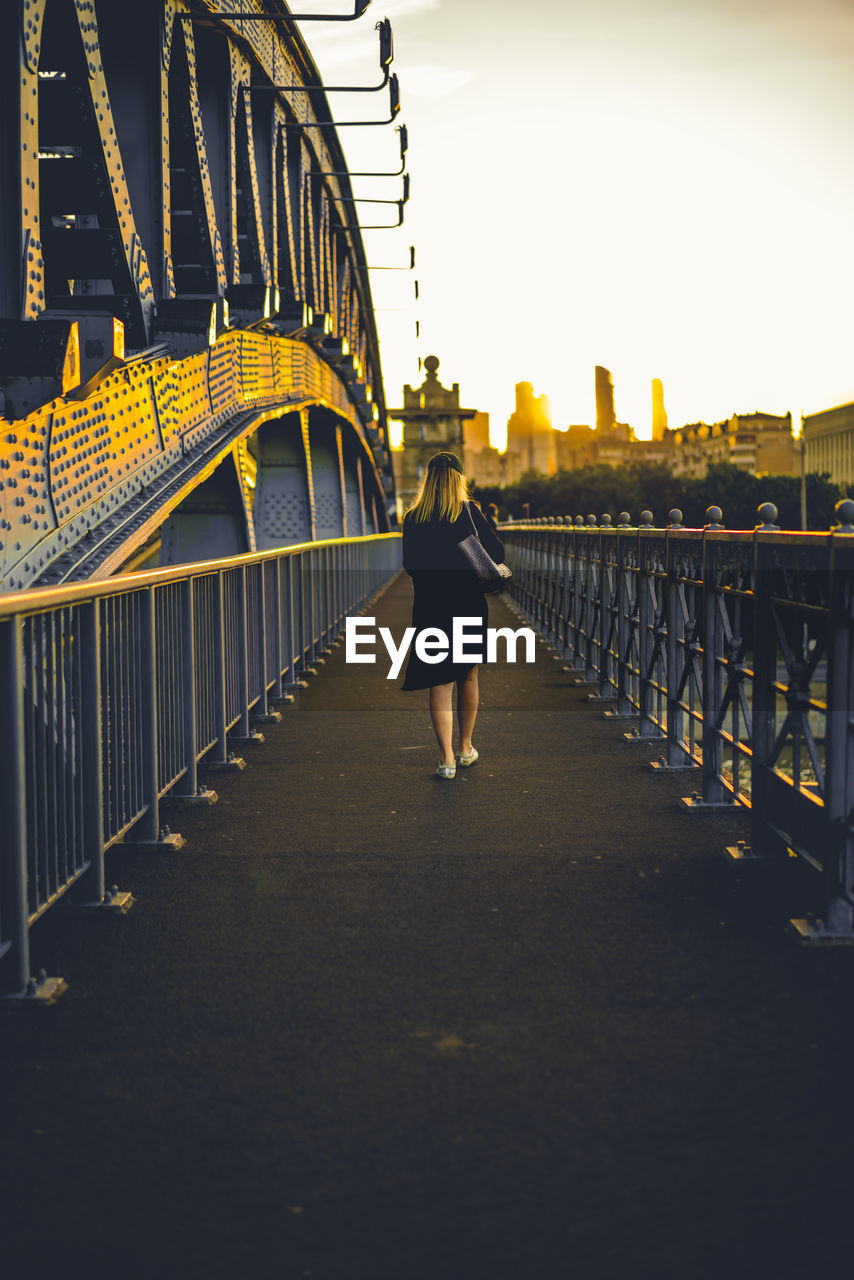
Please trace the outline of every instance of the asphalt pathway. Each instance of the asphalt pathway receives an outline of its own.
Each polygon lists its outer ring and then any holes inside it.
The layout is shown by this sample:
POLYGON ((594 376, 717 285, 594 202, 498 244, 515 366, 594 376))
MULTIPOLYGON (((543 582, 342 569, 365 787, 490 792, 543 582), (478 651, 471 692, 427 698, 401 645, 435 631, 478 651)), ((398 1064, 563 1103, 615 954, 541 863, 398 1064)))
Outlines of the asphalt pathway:
MULTIPOLYGON (((432 779, 437 758, 424 694, 401 694, 386 665, 348 667, 339 645, 258 747, 244 749, 246 772, 213 778, 220 804, 170 817, 189 842, 182 853, 152 856, 115 849, 108 875, 138 900, 126 918, 80 916, 61 903, 33 929, 33 966, 64 975, 71 989, 54 1008, 2 1013, 2 1266, 4 1276, 294 1280, 543 1280, 666 1277, 707 1280, 852 1273, 854 951, 803 951, 785 937, 784 920, 809 908, 812 884, 795 864, 755 883, 736 880, 720 853, 746 830, 739 816, 692 816, 676 804, 694 780, 647 770, 654 751, 627 743, 541 645, 535 663, 485 667, 476 742, 482 759, 450 783, 432 779)), ((374 609, 398 637, 409 620, 409 580, 400 578, 374 609)), ((501 601, 491 601, 493 625, 519 625, 501 601)))

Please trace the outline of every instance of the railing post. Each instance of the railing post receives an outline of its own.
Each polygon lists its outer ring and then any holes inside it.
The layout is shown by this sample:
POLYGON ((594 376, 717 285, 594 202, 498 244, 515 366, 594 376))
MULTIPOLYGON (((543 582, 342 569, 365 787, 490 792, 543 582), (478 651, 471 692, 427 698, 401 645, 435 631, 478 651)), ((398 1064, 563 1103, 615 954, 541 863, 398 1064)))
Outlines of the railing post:
MULTIPOLYGON (((598 689, 588 696, 591 701, 612 701, 617 694, 618 672, 615 680, 610 679, 610 672, 612 655, 610 645, 612 634, 618 628, 615 612, 618 608, 617 591, 612 594, 612 578, 607 536, 613 533, 610 513, 605 513, 600 518, 600 527, 598 537, 599 554, 598 563, 598 689)), ((617 663, 619 664, 619 642, 617 663)), ((618 563, 615 570, 619 573, 618 563)))
POLYGON ((723 784, 723 739, 718 727, 718 717, 723 698, 724 676, 721 660, 724 652, 724 632, 715 589, 715 544, 704 532, 702 558, 702 588, 701 609, 703 621, 702 700, 702 805, 729 806, 723 784))
POLYGON ((297 686, 298 680, 297 670, 296 647, 298 627, 295 605, 294 554, 283 556, 282 563, 285 578, 284 599, 284 619, 285 643, 287 647, 287 663, 284 675, 284 686, 286 690, 297 686))
MULTIPOLYGON (((267 659, 269 626, 266 599, 266 588, 267 570, 277 569, 275 562, 259 561, 257 567, 259 578, 259 599, 257 625, 258 629, 257 634, 259 650, 260 684, 260 695, 252 716, 252 723, 281 723, 281 713, 270 709, 268 699, 268 663, 267 659)), ((278 670, 278 660, 276 665, 278 670)))
POLYGON ((851 824, 854 811, 854 652, 854 501, 844 500, 835 508, 840 521, 831 538, 828 608, 826 756, 824 786, 824 838, 821 859, 823 886, 823 917, 816 920, 796 919, 789 923, 803 942, 817 944, 854 944, 854 829, 851 824))
MULTIPOLYGON (((3 862, 4 871, 3 898, 9 905, 2 919, 5 937, 0 934, 2 986, 3 995, 19 995, 25 990, 30 977, 28 918, 25 751, 14 748, 0 771, 0 819, 3 825, 4 843, 8 855, 3 862)), ((0 624, 0 676, 1 684, 0 707, 5 740, 16 748, 25 744, 23 692, 23 625, 21 617, 15 616, 0 624)))
POLYGON ((780 836, 773 832, 773 824, 769 822, 773 805, 767 786, 776 736, 777 639, 772 604, 771 580, 773 550, 756 535, 754 541, 752 645, 753 665, 751 723, 750 810, 750 845, 743 842, 726 849, 733 861, 766 860, 782 852, 780 836))
POLYGON ((272 575, 272 611, 273 643, 275 659, 272 688, 270 696, 273 701, 283 701, 285 697, 282 678, 283 669, 282 636, 282 603, 281 582, 282 558, 277 556, 270 564, 272 575))
POLYGON ((30 976, 28 878, 26 810, 27 804, 24 699, 23 620, 16 615, 0 625, 0 714, 5 741, 12 744, 11 761, 6 761, 0 769, 0 818, 2 822, 3 842, 7 855, 3 860, 4 877, 2 903, 7 903, 2 916, 4 931, 0 936, 0 974, 2 978, 0 993, 5 998, 50 1004, 68 988, 63 979, 40 973, 36 979, 30 976))
POLYGON ((80 648, 80 760, 83 839, 83 855, 89 866, 80 883, 83 899, 79 904, 86 907, 103 906, 126 913, 133 904, 132 894, 106 886, 105 859, 101 666, 101 605, 97 598, 79 607, 77 637, 80 648))
POLYGON ((679 641, 684 639, 684 623, 681 615, 679 589, 676 568, 676 544, 669 536, 666 540, 666 581, 665 596, 666 638, 665 642, 666 664, 666 768, 671 769, 685 768, 685 753, 682 744, 683 713, 677 693, 681 683, 680 679, 683 656, 679 641))
POLYGON ((225 601, 224 570, 217 570, 214 581, 213 620, 213 693, 217 739, 207 766, 218 771, 243 770, 246 762, 229 751, 227 736, 226 660, 225 647, 225 601))
POLYGON ((212 755, 212 763, 223 765, 228 761, 226 719, 225 627, 223 570, 218 570, 215 576, 214 599, 214 671, 213 676, 217 742, 212 755))
POLYGON ((182 583, 181 593, 182 627, 181 632, 182 654, 183 722, 185 754, 185 773, 175 789, 175 794, 191 797, 196 795, 198 788, 197 765, 197 735, 195 690, 196 682, 194 597, 192 577, 182 583))
POLYGON ((229 740, 232 745, 261 745, 264 741, 263 733, 251 728, 249 714, 249 625, 247 613, 248 597, 246 577, 247 569, 246 565, 241 565, 234 570, 237 576, 237 683, 240 712, 239 719, 229 735, 229 740))
POLYGON ((627 550, 629 536, 637 544, 637 537, 630 528, 628 513, 620 513, 617 537, 617 580, 616 603, 617 614, 616 629, 617 663, 616 681, 617 707, 604 713, 607 718, 626 719, 637 717, 638 712, 631 700, 631 680, 630 657, 632 645, 632 628, 637 625, 636 600, 632 599, 627 563, 628 557, 627 550))
POLYGON ((237 578, 237 677, 239 693, 240 718, 233 736, 244 739, 248 738, 250 733, 249 718, 249 674, 246 574, 246 566, 241 566, 236 570, 237 578))
POLYGON ((656 696, 653 678, 656 655, 664 638, 661 618, 656 619, 656 579, 654 565, 654 545, 651 539, 644 536, 644 531, 653 531, 653 513, 646 510, 641 513, 638 534, 638 578, 637 582, 638 640, 638 728, 625 735, 627 742, 662 741, 663 735, 654 714, 656 696))
POLYGON ((198 738, 196 692, 197 676, 195 626, 195 584, 198 580, 191 577, 184 580, 181 585, 181 624, 182 710, 185 768, 182 776, 168 795, 169 800, 188 804, 209 805, 217 802, 218 796, 213 790, 199 785, 197 760, 198 748, 198 738))
POLYGON ((141 735, 142 792, 145 799, 145 810, 124 842, 125 847, 149 850, 182 848, 186 841, 179 834, 170 832, 167 826, 161 830, 159 811, 158 694, 155 599, 155 588, 149 587, 142 594, 139 628, 140 691, 141 695, 140 719, 141 735))
POLYGON ((79 626, 81 693, 81 751, 84 839, 85 856, 91 865, 85 876, 84 890, 88 899, 94 902, 103 901, 106 889, 104 858, 103 800, 103 756, 101 698, 101 646, 100 601, 95 599, 80 608, 79 626))
POLYGON ((142 759, 143 793, 145 797, 146 810, 139 822, 137 833, 144 843, 156 841, 160 833, 158 788, 157 689, 154 588, 149 588, 143 593, 140 623, 140 670, 142 701, 141 715, 142 733, 142 759))

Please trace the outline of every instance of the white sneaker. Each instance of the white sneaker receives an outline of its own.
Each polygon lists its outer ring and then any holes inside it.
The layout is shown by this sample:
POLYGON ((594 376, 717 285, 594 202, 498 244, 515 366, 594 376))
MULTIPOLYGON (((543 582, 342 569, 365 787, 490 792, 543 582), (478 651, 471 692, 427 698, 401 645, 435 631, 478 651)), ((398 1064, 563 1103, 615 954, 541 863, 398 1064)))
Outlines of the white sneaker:
POLYGON ((455 778, 456 769, 456 765, 450 764, 439 763, 435 772, 435 777, 449 780, 455 778))
POLYGON ((478 751, 473 746, 467 754, 461 754, 457 756, 457 763, 464 768, 474 764, 479 757, 478 751))

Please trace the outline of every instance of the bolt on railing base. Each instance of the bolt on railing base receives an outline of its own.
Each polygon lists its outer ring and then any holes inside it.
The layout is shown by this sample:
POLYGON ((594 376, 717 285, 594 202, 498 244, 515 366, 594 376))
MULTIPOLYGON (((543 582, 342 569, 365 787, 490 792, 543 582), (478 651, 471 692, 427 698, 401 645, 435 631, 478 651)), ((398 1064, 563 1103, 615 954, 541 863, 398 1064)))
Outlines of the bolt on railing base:
POLYGON ((233 745, 242 747, 249 746, 259 746, 263 744, 265 740, 263 733, 251 730, 248 736, 229 735, 228 740, 229 746, 233 745))
POLYGON ((121 847, 127 850, 136 852, 169 853, 178 851, 186 845, 186 840, 178 833, 173 833, 167 828, 163 829, 157 839, 148 841, 123 841, 121 847))
POLYGON ((280 723, 283 717, 280 712, 273 710, 261 715, 253 715, 252 720, 252 724, 257 724, 280 723))
POLYGON ((680 799, 680 805, 691 812, 715 812, 725 810, 733 811, 736 807, 734 800, 713 802, 703 800, 699 793, 695 792, 690 796, 685 796, 680 799))
POLYGON ((161 804, 174 804, 184 807, 210 806, 218 802, 218 796, 215 791, 201 785, 195 794, 189 794, 169 793, 161 799, 161 804))
POLYGON ((854 932, 835 931, 826 927, 820 919, 807 918, 789 919, 787 927, 787 932, 803 945, 827 947, 838 946, 854 946, 854 932))
POLYGON ((133 895, 129 892, 120 891, 115 885, 106 891, 100 900, 84 901, 73 901, 71 905, 75 911, 79 909, 83 911, 100 910, 113 911, 123 915, 128 913, 135 902, 133 895))
POLYGON ((240 757, 235 756, 230 751, 225 761, 205 761, 204 767, 206 771, 217 772, 237 772, 245 770, 246 766, 245 761, 240 757))
POLYGON ((9 1007, 21 1007, 29 1005, 44 1007, 54 1004, 68 989, 68 985, 62 977, 48 977, 43 971, 35 978, 30 978, 24 989, 19 992, 6 994, 1 998, 5 1002, 10 1002, 9 1007))

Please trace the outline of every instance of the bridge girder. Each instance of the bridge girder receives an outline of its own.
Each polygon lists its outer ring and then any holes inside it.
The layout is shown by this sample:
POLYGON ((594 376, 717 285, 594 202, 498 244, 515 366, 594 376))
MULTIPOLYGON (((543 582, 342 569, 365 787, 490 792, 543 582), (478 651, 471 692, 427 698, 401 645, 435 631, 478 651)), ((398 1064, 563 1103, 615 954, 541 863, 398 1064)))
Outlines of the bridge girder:
POLYGON ((335 451, 318 442, 318 458, 338 456, 344 520, 348 484, 380 531, 388 526, 394 491, 378 343, 362 242, 343 154, 330 118, 323 90, 276 94, 271 86, 316 86, 320 76, 293 25, 262 20, 285 10, 278 0, 249 0, 240 10, 258 9, 259 19, 226 20, 230 0, 137 0, 130 12, 125 0, 23 0, 0 13, 0 186, 0 500, 0 590, 111 572, 262 422, 316 407, 333 415, 335 451))

